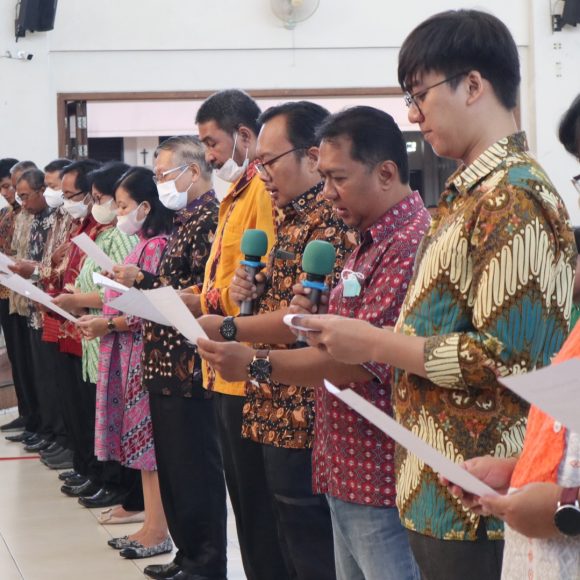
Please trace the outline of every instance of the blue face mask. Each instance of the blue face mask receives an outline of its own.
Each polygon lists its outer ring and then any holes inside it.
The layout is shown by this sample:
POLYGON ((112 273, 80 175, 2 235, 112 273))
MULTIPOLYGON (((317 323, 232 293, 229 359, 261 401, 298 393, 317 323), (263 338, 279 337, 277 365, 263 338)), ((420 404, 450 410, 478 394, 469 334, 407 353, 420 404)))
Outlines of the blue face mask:
POLYGON ((361 291, 361 285, 359 280, 364 279, 363 275, 357 272, 354 272, 350 270, 345 270, 342 272, 343 290, 343 297, 356 297, 360 295, 361 291))

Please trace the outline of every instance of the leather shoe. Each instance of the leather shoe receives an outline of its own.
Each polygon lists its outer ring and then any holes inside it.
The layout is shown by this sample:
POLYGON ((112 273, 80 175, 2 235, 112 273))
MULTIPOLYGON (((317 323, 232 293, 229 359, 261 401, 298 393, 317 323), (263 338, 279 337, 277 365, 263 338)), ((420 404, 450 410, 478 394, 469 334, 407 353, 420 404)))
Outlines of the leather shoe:
POLYGON ((79 497, 79 503, 85 507, 90 508, 103 508, 115 505, 122 504, 128 494, 124 491, 112 490, 103 487, 94 494, 90 496, 86 494, 82 494, 82 497, 79 497))
POLYGON ((58 478, 59 480, 64 481, 74 476, 77 476, 81 474, 79 474, 73 469, 69 470, 59 473, 58 478))
POLYGON ((33 433, 25 430, 20 433, 13 435, 6 436, 5 439, 10 442, 18 442, 20 443, 25 441, 25 439, 29 438, 35 434, 33 433))
POLYGON ((73 454, 71 450, 65 449, 61 453, 56 455, 52 455, 46 458, 41 458, 41 462, 45 465, 51 469, 69 469, 73 467, 73 454))
POLYGON ((182 568, 174 561, 167 564, 157 564, 149 565, 144 568, 144 574, 155 580, 165 580, 173 578, 178 573, 182 571, 182 568))
POLYGON ((79 474, 69 477, 64 480, 64 484, 68 485, 72 487, 78 486, 84 484, 88 479, 87 477, 79 474))
POLYGON ((52 443, 52 441, 41 438, 38 442, 34 443, 30 443, 24 446, 24 450, 28 452, 37 452, 42 451, 48 448, 52 443))
POLYGON ((50 445, 45 449, 40 451, 39 453, 41 457, 45 457, 56 454, 62 451, 64 448, 61 446, 55 441, 54 441, 50 443, 50 445))
POLYGON ((99 487, 88 479, 85 483, 76 486, 72 486, 65 484, 60 488, 62 493, 71 497, 79 497, 83 495, 91 495, 95 493, 99 490, 99 487))
POLYGON ((0 427, 0 432, 22 431, 24 430, 26 422, 24 418, 20 416, 9 422, 5 424, 0 427))

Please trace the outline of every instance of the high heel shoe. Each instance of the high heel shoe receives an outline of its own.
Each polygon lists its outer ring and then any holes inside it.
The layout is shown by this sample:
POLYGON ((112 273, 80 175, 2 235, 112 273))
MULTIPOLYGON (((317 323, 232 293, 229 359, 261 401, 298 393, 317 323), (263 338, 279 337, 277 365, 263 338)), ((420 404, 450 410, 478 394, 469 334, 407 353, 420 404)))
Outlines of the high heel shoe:
POLYGON ((145 547, 137 542, 133 545, 121 549, 120 554, 123 557, 127 559, 137 559, 148 558, 154 556, 171 552, 173 549, 173 543, 169 537, 162 542, 156 545, 149 547, 145 547))

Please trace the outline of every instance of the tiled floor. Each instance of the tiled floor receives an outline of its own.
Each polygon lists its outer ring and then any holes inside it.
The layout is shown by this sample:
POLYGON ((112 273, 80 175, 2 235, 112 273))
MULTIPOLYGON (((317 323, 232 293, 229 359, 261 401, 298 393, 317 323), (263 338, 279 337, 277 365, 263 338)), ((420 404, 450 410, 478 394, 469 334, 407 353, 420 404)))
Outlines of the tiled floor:
MULTIPOLYGON (((5 441, 4 436, 0 436, 0 580, 137 580, 146 578, 142 573, 144 566, 153 563, 162 563, 172 560, 168 555, 145 560, 131 561, 122 559, 116 551, 107 546, 106 541, 112 537, 124 535, 138 529, 139 524, 104 526, 99 525, 96 518, 100 510, 88 510, 82 507, 73 499, 65 497, 59 490, 58 472, 49 470, 23 450, 21 445, 5 441)), ((233 580, 245 580, 244 576, 231 508, 228 512, 228 579, 233 580)), ((10 421, 15 415, 3 413, 0 417, 0 425, 10 421)))

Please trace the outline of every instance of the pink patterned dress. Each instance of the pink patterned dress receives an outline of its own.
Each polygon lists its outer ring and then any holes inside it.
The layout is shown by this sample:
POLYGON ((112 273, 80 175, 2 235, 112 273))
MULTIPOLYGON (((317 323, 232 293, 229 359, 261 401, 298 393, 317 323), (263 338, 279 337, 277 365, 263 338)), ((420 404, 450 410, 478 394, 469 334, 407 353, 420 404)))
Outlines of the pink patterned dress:
MULTIPOLYGON (((155 452, 151 422, 148 392, 142 388, 141 360, 143 347, 141 319, 133 317, 126 317, 130 331, 109 333, 101 338, 98 369, 95 435, 95 455, 101 461, 118 461, 128 468, 150 471, 156 470, 155 452)), ((143 271, 156 274, 167 242, 166 237, 160 236, 148 239, 142 238, 125 260, 124 264, 136 264, 143 271)), ((103 311, 104 317, 119 316, 118 312, 105 304, 119 294, 106 289, 103 311)))

